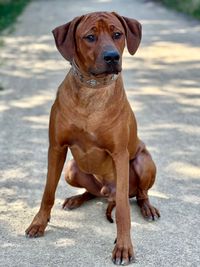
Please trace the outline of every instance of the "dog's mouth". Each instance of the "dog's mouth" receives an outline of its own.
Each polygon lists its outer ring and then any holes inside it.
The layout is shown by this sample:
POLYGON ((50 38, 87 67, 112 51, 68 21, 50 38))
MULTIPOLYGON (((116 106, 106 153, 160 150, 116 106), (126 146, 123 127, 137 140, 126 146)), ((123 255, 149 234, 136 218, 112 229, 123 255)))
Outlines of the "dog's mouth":
POLYGON ((117 65, 109 65, 111 66, 108 66, 104 69, 98 68, 100 69, 91 69, 90 68, 89 73, 92 75, 96 77, 100 77, 99 78, 114 74, 116 74, 116 75, 121 72, 122 69, 121 66, 117 65))

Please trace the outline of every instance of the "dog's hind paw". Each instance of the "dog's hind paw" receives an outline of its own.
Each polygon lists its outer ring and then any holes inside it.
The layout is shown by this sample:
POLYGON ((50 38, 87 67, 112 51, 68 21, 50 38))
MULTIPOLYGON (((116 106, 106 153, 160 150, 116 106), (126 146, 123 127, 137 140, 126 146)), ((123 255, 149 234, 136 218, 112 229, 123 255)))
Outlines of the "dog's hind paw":
POLYGON ((95 198, 95 196, 86 191, 85 193, 78 195, 73 196, 65 199, 64 204, 63 202, 62 208, 65 210, 70 210, 75 209, 81 206, 84 202, 89 200, 95 198))
POLYGON ((160 214, 159 210, 150 204, 149 199, 139 199, 141 200, 137 200, 137 202, 141 210, 141 212, 144 218, 149 221, 155 221, 159 219, 160 218, 160 214))

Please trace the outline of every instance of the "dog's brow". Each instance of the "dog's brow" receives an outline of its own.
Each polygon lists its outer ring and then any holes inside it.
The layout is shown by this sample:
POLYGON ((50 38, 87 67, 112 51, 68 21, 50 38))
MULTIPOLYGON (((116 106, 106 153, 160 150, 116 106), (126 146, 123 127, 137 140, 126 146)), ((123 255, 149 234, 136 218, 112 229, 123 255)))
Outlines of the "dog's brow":
POLYGON ((89 34, 97 33, 97 31, 98 31, 96 26, 93 26, 93 27, 86 29, 88 30, 82 31, 81 32, 81 36, 83 36, 89 34))
POLYGON ((123 29, 123 28, 112 24, 110 26, 109 24, 109 29, 112 31, 116 31, 117 30, 121 32, 123 29))
POLYGON ((97 28, 98 27, 95 26, 91 27, 91 31, 97 32, 97 28))

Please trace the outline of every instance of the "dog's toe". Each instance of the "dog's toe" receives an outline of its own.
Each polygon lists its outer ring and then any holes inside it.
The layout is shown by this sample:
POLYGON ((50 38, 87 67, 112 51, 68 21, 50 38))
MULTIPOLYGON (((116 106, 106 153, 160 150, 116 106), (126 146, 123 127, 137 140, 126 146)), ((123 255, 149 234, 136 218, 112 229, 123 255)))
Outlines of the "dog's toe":
POLYGON ((156 221, 160 218, 160 214, 159 210, 150 204, 148 200, 143 200, 143 201, 139 203, 139 204, 141 211, 142 214, 145 219, 149 221, 156 221))

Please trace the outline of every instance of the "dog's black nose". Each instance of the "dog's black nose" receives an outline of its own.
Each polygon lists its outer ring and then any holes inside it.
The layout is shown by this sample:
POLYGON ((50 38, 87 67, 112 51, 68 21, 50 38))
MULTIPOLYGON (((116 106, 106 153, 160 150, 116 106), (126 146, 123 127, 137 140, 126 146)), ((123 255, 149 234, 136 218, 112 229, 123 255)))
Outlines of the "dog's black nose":
POLYGON ((104 51, 103 57, 104 61, 108 64, 114 64, 112 63, 117 64, 119 62, 120 56, 118 52, 116 51, 106 51, 105 53, 104 51))

